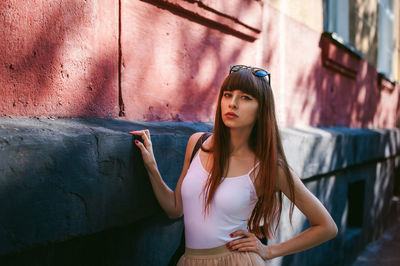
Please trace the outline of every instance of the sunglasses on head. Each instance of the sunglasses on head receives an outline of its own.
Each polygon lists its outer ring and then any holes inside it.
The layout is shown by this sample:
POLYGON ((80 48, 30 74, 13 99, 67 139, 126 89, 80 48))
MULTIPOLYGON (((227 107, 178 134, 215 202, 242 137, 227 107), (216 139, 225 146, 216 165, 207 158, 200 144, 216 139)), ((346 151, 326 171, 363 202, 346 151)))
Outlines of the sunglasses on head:
POLYGON ((269 85, 270 85, 270 76, 271 76, 270 72, 260 68, 243 65, 234 65, 230 67, 229 75, 230 74, 233 72, 237 72, 243 69, 249 69, 252 73, 254 75, 261 78, 266 77, 267 77, 269 85))

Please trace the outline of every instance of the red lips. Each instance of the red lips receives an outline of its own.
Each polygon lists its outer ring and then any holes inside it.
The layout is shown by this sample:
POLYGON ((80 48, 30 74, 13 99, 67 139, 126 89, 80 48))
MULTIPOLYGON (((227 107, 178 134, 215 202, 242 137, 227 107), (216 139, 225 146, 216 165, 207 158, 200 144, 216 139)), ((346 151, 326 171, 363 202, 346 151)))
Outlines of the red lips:
POLYGON ((225 116, 228 118, 236 118, 239 116, 237 115, 233 112, 227 112, 226 114, 225 112, 225 116))

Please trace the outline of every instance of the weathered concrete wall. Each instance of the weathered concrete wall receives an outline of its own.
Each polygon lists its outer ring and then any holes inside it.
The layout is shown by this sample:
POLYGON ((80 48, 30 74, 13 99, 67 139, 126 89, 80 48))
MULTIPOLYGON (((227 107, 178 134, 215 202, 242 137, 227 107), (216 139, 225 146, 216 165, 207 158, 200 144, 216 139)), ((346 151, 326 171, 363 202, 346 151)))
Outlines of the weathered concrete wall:
MULTIPOLYGON (((178 244, 182 230, 181 219, 171 221, 163 214, 154 197, 143 167, 139 152, 133 144, 133 138, 127 131, 150 128, 153 138, 153 146, 161 173, 169 187, 174 188, 181 169, 187 139, 193 132, 211 130, 210 125, 198 123, 169 122, 159 123, 134 123, 118 120, 86 119, 0 119, 0 259, 3 265, 86 265, 90 263, 98 265, 166 265, 178 244)), ((351 258, 369 241, 376 238, 382 231, 389 216, 388 212, 395 179, 394 172, 399 166, 400 130, 353 130, 346 128, 332 128, 320 129, 308 128, 282 128, 284 147, 293 170, 301 175, 308 188, 321 200, 333 216, 340 230, 337 238, 312 250, 274 260, 274 265, 310 265, 328 261, 340 264, 351 258), (358 220, 353 217, 361 212, 362 219, 358 220), (359 202, 350 196, 355 194, 359 202)), ((294 227, 290 228, 285 213, 279 230, 278 242, 307 227, 306 219, 296 210, 294 217, 294 227)))
MULTIPOLYGON (((339 232, 336 238, 313 249, 293 255, 272 260, 272 265, 349 265, 363 249, 368 242, 375 240, 381 235, 384 229, 400 215, 398 202, 392 201, 395 185, 400 186, 400 149, 399 142, 400 130, 363 130, 343 128, 284 128, 283 133, 286 153, 294 171, 299 174, 310 191, 318 197, 331 214, 338 226, 339 232)), ((282 222, 278 230, 278 238, 270 243, 281 242, 304 230, 310 226, 304 215, 295 207, 292 227, 288 218, 289 201, 285 201, 286 210, 282 217, 282 222)))
MULTIPOLYGON (((66 240, 77 236, 86 235, 112 227, 124 225, 154 214, 157 204, 152 195, 152 191, 140 161, 140 155, 133 143, 129 130, 142 128, 148 125, 135 124, 122 121, 82 120, 46 120, 2 120, 0 127, 0 168, 2 188, 0 196, 1 212, 0 254, 14 252, 33 245, 66 240)), ((171 122, 164 126, 160 125, 150 126, 154 135, 155 151, 159 159, 161 174, 168 176, 168 185, 175 186, 179 173, 179 168, 185 152, 184 147, 191 132, 206 127, 184 124, 177 130, 171 122), (167 154, 173 164, 161 159, 167 154)))
POLYGON ((0 69, 0 115, 18 117, 22 116, 71 117, 83 116, 90 117, 113 117, 124 116, 128 119, 152 121, 168 120, 179 121, 210 121, 211 108, 197 108, 201 106, 208 107, 214 104, 215 94, 230 65, 235 63, 260 64, 258 57, 262 48, 258 41, 262 27, 262 3, 253 0, 224 2, 216 1, 171 1, 167 0, 139 1, 93 1, 63 0, 51 1, 31 0, 22 2, 8 0, 0 2, 0 61, 4 62, 0 69), (193 98, 197 104, 192 103, 193 98))
POLYGON ((310 1, 305 5, 297 0, 289 6, 286 1, 195 1, 182 0, 100 1, 59 0, 50 2, 37 0, 19 1, 4 0, 0 4, 0 60, 3 64, 0 68, 0 116, 89 117, 108 117, 115 118, 120 115, 129 120, 142 121, 197 121, 208 122, 213 119, 216 93, 231 64, 245 64, 261 66, 270 70, 272 74, 272 86, 276 96, 280 125, 301 126, 395 127, 399 125, 399 84, 392 90, 383 90, 379 87, 376 68, 361 57, 355 66, 347 63, 352 55, 345 52, 335 57, 341 59, 342 67, 354 68, 355 73, 353 79, 327 68, 322 64, 323 50, 321 39, 323 6, 320 1, 310 1))
POLYGON ((114 0, 110 1, 106 0, 96 1, 59 0, 53 1, 37 0, 21 1, 5 0, 0 3, 0 74, 0 115, 17 116, 60 116, 64 117, 85 116, 116 117, 119 111, 118 103, 118 1, 114 0))
MULTIPOLYGON (((339 68, 350 68, 354 73, 352 78, 324 66, 323 61, 324 46, 322 40, 321 33, 300 22, 297 18, 285 16, 281 10, 270 7, 266 7, 265 11, 266 15, 265 21, 267 38, 266 47, 266 60, 263 64, 269 67, 272 74, 272 87, 275 93, 279 120, 282 125, 293 126, 301 126, 308 125, 320 127, 335 126, 358 127, 397 127, 400 118, 397 112, 399 104, 399 95, 400 87, 398 83, 392 91, 381 89, 378 85, 378 75, 375 67, 362 58, 352 61, 353 53, 338 48, 334 49, 335 45, 327 52, 338 61, 339 68)), ((309 9, 309 16, 323 11, 309 9)))
POLYGON ((121 72, 122 92, 127 119, 132 120, 159 121, 167 120, 184 121, 212 121, 214 109, 212 108, 221 83, 229 71, 229 66, 235 64, 257 65, 262 62, 256 57, 261 53, 258 46, 262 24, 262 6, 260 2, 252 1, 183 1, 122 1, 121 38, 122 68, 121 72))

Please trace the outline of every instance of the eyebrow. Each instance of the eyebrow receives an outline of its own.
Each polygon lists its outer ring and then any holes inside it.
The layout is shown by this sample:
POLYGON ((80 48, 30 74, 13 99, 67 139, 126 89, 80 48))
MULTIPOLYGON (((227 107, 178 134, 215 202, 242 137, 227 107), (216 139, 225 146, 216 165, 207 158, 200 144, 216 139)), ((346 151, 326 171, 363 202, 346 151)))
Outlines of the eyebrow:
POLYGON ((242 94, 245 94, 254 98, 254 96, 249 93, 242 91, 241 90, 242 94))

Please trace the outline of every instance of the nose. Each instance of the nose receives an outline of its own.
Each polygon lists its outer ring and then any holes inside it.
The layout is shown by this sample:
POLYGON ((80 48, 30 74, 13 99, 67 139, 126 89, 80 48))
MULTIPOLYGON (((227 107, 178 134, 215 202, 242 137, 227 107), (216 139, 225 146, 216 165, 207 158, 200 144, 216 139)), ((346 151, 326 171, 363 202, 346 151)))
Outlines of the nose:
POLYGON ((237 100, 237 96, 236 95, 232 97, 230 102, 229 103, 229 107, 233 109, 236 109, 238 106, 237 100))

